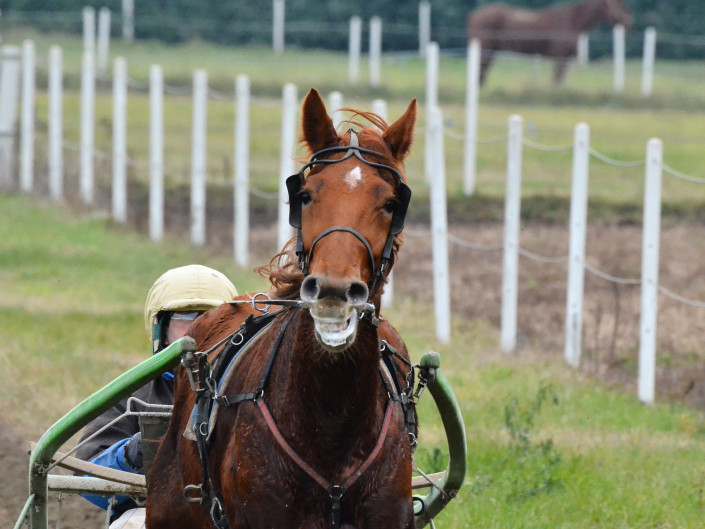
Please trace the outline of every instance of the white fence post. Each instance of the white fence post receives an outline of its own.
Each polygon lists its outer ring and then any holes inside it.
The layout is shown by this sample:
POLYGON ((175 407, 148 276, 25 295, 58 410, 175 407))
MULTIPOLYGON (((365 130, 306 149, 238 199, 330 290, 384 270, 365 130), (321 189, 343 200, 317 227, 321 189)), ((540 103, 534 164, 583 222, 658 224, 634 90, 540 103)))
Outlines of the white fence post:
POLYGON ((203 70, 196 70, 193 76, 193 111, 192 134, 192 170, 191 193, 191 243, 199 247, 205 243, 206 221, 206 142, 208 73, 203 70))
POLYGON ((349 33, 348 81, 352 84, 357 84, 359 77, 359 70, 361 51, 362 25, 362 19, 358 16, 352 16, 350 20, 349 33))
POLYGON ((439 61, 439 46, 437 42, 429 42, 427 46, 426 63, 426 82, 425 91, 426 95, 425 104, 426 108, 432 108, 438 105, 438 83, 439 61))
POLYGON ((112 204, 113 218, 116 223, 125 223, 127 219, 127 176, 126 172, 127 158, 127 65, 125 58, 119 57, 114 60, 113 87, 113 152, 112 167, 113 171, 112 192, 112 204))
POLYGON ((505 202, 503 266, 501 321, 501 338, 500 345, 503 353, 508 354, 516 350, 518 287, 518 269, 520 238, 521 180, 523 124, 522 116, 512 115, 509 119, 509 129, 507 153, 507 164, 505 202))
POLYGON ((149 230, 151 241, 161 241, 164 234, 164 179, 163 102, 163 75, 161 67, 153 64, 150 69, 150 86, 149 90, 150 106, 150 154, 149 177, 149 230))
POLYGON ((283 88, 283 101, 281 135, 280 170, 279 187, 278 222, 278 249, 281 249, 284 245, 293 235, 293 229, 289 224, 289 215, 288 194, 286 186, 286 179, 295 173, 294 159, 296 136, 296 118, 298 107, 297 86, 288 82, 283 88))
POLYGON ((337 91, 334 91, 329 94, 327 105, 328 107, 328 111, 333 122, 334 127, 337 129, 342 122, 344 117, 342 112, 340 110, 343 106, 343 96, 341 92, 337 91))
POLYGON ((92 204, 94 196, 94 134, 95 80, 95 51, 86 47, 83 54, 81 85, 81 118, 80 151, 80 195, 84 204, 92 204))
POLYGON ((95 52, 96 31, 95 12, 93 7, 88 6, 83 8, 82 14, 83 18, 83 38, 84 52, 88 51, 95 52))
POLYGON ((656 40, 656 30, 652 27, 646 27, 644 34, 644 47, 643 52, 642 75, 641 92, 644 97, 648 97, 652 95, 653 77, 655 56, 656 40))
MULTIPOLYGON (((385 284, 381 302, 382 304, 382 308, 388 308, 393 305, 394 297, 393 274, 393 269, 387 277, 387 283, 385 284)), ((372 102, 372 112, 376 114, 387 121, 388 117, 388 110, 386 101, 381 99, 377 99, 372 102)))
POLYGON ((20 179, 20 189, 24 192, 31 192, 34 184, 34 141, 35 129, 36 57, 34 43, 30 40, 24 40, 22 51, 22 101, 21 124, 21 156, 20 179))
POLYGON ((589 35, 586 33, 581 33, 578 35, 577 46, 577 62, 579 66, 586 66, 589 61, 589 35))
POLYGON ((20 52, 17 46, 3 46, 1 58, 2 73, 0 81, 0 136, 0 184, 11 185, 14 180, 14 150, 18 113, 20 82, 20 52))
POLYGON ((481 45, 479 39, 472 39, 467 50, 466 110, 465 132, 464 143, 464 156, 463 189, 465 196, 470 196, 475 193, 476 181, 476 171, 478 116, 478 104, 480 87, 479 78, 481 45))
POLYGON ((425 106, 427 114, 426 125, 425 162, 425 173, 427 178, 427 182, 431 182, 432 177, 434 156, 432 149, 431 142, 427 140, 430 133, 431 122, 428 115, 431 109, 438 105, 438 97, 437 93, 438 79, 438 62, 439 48, 437 42, 431 42, 427 45, 426 62, 425 99, 425 106))
POLYGON ((106 7, 102 7, 99 11, 98 26, 97 62, 97 69, 98 73, 102 78, 106 75, 109 62, 109 49, 110 41, 111 19, 111 13, 110 9, 106 7))
POLYGON ((618 24, 613 27, 613 47, 614 69, 614 91, 618 93, 624 92, 625 86, 625 29, 623 25, 618 24))
POLYGON ((273 32, 272 36, 273 48, 274 53, 279 54, 283 53, 285 42, 285 34, 284 30, 285 22, 285 4, 284 0, 273 0, 273 17, 272 21, 273 25, 273 32))
POLYGON ((448 247, 445 168, 443 115, 440 108, 437 106, 427 109, 430 124, 429 131, 431 137, 426 140, 431 142, 434 161, 434 174, 430 184, 432 246, 434 278, 434 302, 436 325, 436 337, 439 342, 445 344, 450 342, 451 326, 448 247))
POLYGON ((370 86, 375 87, 379 87, 381 78, 380 74, 381 66, 382 32, 382 21, 380 17, 375 16, 370 19, 370 36, 369 59, 369 69, 370 67, 369 80, 370 86))
POLYGON ((663 146, 661 140, 652 137, 647 143, 644 197, 642 259, 640 335, 639 345, 638 396, 640 401, 649 404, 654 402, 655 384, 656 349, 659 282, 660 227, 661 207, 661 191, 663 146))
POLYGON ((54 44, 49 51, 49 77, 48 81, 49 93, 48 116, 48 169, 50 197, 55 200, 61 199, 63 195, 63 95, 62 49, 54 44))
POLYGON ((122 37, 125 42, 132 43, 134 39, 134 0, 122 0, 122 37))
POLYGON ((247 265, 249 258, 249 137, 250 85, 249 78, 245 75, 239 75, 236 79, 235 87, 236 97, 235 138, 234 157, 235 161, 234 188, 234 257, 237 264, 243 268, 247 265))
POLYGON ((571 367, 578 367, 581 355, 582 323, 582 312, 584 289, 585 255, 589 171, 589 157, 590 127, 584 123, 580 123, 575 126, 573 150, 571 203, 570 212, 568 270, 565 329, 565 360, 571 367))
POLYGON ((421 57, 425 57, 427 52, 427 47, 430 41, 431 31, 431 7, 430 2, 426 0, 422 0, 419 4, 419 15, 418 20, 419 26, 418 30, 419 38, 419 53, 421 57))

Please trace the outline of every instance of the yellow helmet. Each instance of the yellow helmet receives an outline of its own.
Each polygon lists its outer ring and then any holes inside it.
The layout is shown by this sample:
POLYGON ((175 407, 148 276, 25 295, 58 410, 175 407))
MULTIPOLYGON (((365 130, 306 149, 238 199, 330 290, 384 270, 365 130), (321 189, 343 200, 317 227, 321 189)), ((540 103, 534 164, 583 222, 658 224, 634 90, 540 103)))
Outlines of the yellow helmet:
POLYGON ((158 316, 163 311, 188 312, 205 311, 234 299, 239 294, 230 280, 220 272, 202 265, 193 264, 168 270, 158 278, 150 289, 145 303, 144 314, 145 326, 153 347, 153 351, 157 351, 159 347, 160 334, 158 316))

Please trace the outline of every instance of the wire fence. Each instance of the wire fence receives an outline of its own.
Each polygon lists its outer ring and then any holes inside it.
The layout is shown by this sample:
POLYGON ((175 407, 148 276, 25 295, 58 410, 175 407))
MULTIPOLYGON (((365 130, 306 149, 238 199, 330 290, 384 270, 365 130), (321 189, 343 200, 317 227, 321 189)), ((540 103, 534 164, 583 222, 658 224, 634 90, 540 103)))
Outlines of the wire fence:
MULTIPOLYGON (((623 277, 606 272, 587 262, 593 260, 587 257, 583 266, 585 272, 598 279, 614 285, 643 286, 643 278, 623 277)), ((450 126, 443 125, 441 134, 455 141, 466 142, 470 140, 478 144, 510 143, 510 134, 471 138, 450 126)), ((545 255, 519 246, 518 255, 525 259, 539 264, 566 268, 570 265, 568 255, 545 255)), ((447 233, 447 243, 473 251, 484 252, 497 252, 506 250, 505 243, 480 243, 464 239, 455 234, 447 233)), ((631 160, 620 160, 589 147, 589 156, 602 163, 624 169, 634 169, 647 165, 647 159, 631 160)), ((545 153, 563 154, 573 150, 574 146, 565 144, 553 145, 538 142, 522 137, 520 145, 524 148, 545 153)), ((659 284, 657 291, 677 303, 696 308, 705 308, 705 302, 690 298, 675 292, 675 289, 659 284)), ((170 84, 162 84, 163 93, 173 97, 194 97, 194 103, 197 98, 197 87, 195 83, 182 85, 170 84)), ((218 102, 233 103, 238 102, 238 94, 231 90, 218 90, 206 85, 205 95, 202 91, 200 97, 218 102)), ((186 168, 164 167, 164 173, 172 182, 187 185, 193 176, 186 168)), ((684 182, 699 184, 705 184, 705 178, 684 173, 661 163, 661 169, 664 173, 684 182)), ((280 194, 276 191, 260 189, 249 182, 246 188, 250 195, 273 203, 280 202, 280 194)), ((249 98, 251 104, 271 109, 282 106, 282 102, 274 98, 249 98)), ((218 189, 232 189, 235 184, 230 178, 212 178, 206 174, 208 184, 218 189)), ((129 90, 144 93, 150 92, 150 83, 144 82, 128 77, 126 83, 129 90)), ((127 156, 125 164, 132 169, 145 172, 150 170, 150 162, 127 156)), ((94 148, 92 154, 93 160, 106 166, 114 161, 113 154, 94 148)), ((82 153, 82 143, 64 141, 63 146, 64 150, 74 153, 82 153)), ((422 238, 433 237, 430 231, 408 229, 406 233, 411 237, 422 238)), ((429 134, 426 129, 419 127, 416 134, 429 134)))
MULTIPOLYGON (((590 147, 589 152, 591 157, 605 164, 621 168, 635 168, 645 166, 645 160, 620 160, 606 155, 590 147)), ((586 262, 585 270, 595 277, 615 284, 637 286, 641 284, 641 280, 637 278, 621 278, 608 273, 586 262)), ((504 249, 503 244, 482 244, 466 240, 452 234, 448 234, 448 242, 475 251, 495 252, 504 249)), ((519 254, 523 257, 543 264, 564 265, 568 262, 568 256, 546 256, 520 247, 519 254)), ((573 145, 549 145, 522 138, 522 143, 525 147, 538 151, 549 153, 559 153, 572 151, 573 145)), ((659 285, 659 291, 674 300, 693 307, 705 308, 705 301, 692 300, 675 293, 663 285, 659 285)), ((665 173, 683 181, 698 184, 705 184, 705 178, 686 174, 663 164, 662 168, 665 173)), ((249 183, 249 194, 273 202, 279 201, 279 193, 260 189, 249 183)), ((165 93, 175 96, 193 96, 193 87, 188 85, 182 86, 163 85, 165 93)), ((218 101, 236 101, 236 91, 224 92, 208 88, 207 94, 210 99, 218 101)), ((251 102, 264 108, 281 107, 281 102, 275 99, 251 98, 251 102)), ((149 92, 149 84, 128 77, 128 85, 130 89, 140 92, 149 92)), ((492 137, 475 139, 478 144, 501 143, 507 141, 507 135, 499 135, 492 137)), ((444 127, 444 135, 454 140, 465 141, 467 136, 449 127, 444 127)), ((189 174, 185 171, 170 170, 171 178, 186 184, 189 180, 189 174)), ((128 165, 133 168, 141 170, 149 170, 149 163, 129 158, 128 165)), ((419 238, 430 238, 432 232, 406 229, 407 236, 419 238)), ((94 150, 94 158, 106 161, 112 161, 112 154, 104 151, 94 150)), ((80 151, 80 144, 65 141, 65 149, 76 152, 80 151)), ((231 182, 209 179, 209 183, 223 187, 233 186, 231 182)), ((425 133, 424 128, 418 128, 417 134, 425 133)))

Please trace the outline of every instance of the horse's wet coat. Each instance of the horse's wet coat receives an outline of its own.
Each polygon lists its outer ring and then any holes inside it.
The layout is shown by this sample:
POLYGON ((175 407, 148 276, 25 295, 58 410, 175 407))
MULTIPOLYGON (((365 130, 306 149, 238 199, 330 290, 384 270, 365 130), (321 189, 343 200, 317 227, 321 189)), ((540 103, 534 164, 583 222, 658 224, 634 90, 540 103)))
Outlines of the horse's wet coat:
MULTIPOLYGON (((301 202, 301 238, 305 254, 320 234, 335 227, 349 228, 359 235, 338 228, 319 240, 309 258, 307 282, 298 266, 294 240, 263 272, 272 282, 271 298, 297 299, 305 283, 309 310, 284 309, 241 362, 225 393, 251 392, 258 387, 271 357, 273 362, 262 398, 286 444, 326 482, 350 484, 340 498, 339 525, 344 528, 413 528, 414 521, 411 494, 411 448, 401 409, 394 404, 387 432, 383 433, 389 396, 380 376, 380 340, 385 339, 407 360, 405 342, 383 317, 375 327, 382 290, 374 281, 393 222, 400 184, 390 172, 352 158, 334 164, 313 166, 297 192, 301 202), (352 339, 341 346, 331 345, 320 334, 342 332, 353 317, 357 328, 352 339), (363 301, 372 304, 372 314, 365 312, 363 301)), ((332 526, 332 494, 300 466, 274 437, 259 404, 249 401, 221 409, 208 449, 210 488, 223 499, 224 528, 326 528, 332 526)), ((187 503, 181 497, 185 486, 202 482, 202 470, 196 444, 183 436, 195 398, 184 372, 177 369, 174 410, 170 426, 155 461, 149 487, 147 508, 149 529, 214 527, 207 506, 187 503)), ((357 132, 360 147, 378 153, 373 161, 403 174, 403 161, 410 149, 416 115, 415 100, 400 119, 388 127, 373 114, 361 114, 380 127, 365 127, 357 132)), ((318 93, 311 90, 303 105, 303 138, 312 153, 351 144, 351 133, 337 134, 318 93)), ((257 313, 250 305, 225 304, 198 319, 189 332, 202 352, 235 331, 249 314, 257 313)), ((397 235, 385 278, 392 266, 400 241, 397 235)), ((343 152, 330 155, 341 159, 343 152)))

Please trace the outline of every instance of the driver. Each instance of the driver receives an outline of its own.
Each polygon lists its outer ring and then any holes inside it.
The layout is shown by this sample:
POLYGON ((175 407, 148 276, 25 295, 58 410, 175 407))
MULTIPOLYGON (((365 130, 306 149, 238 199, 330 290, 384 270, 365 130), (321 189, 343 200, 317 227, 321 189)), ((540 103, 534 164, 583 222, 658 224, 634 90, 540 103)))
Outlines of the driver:
MULTIPOLYGON (((149 291, 144 308, 144 317, 146 329, 155 354, 185 335, 192 322, 206 311, 229 301, 239 294, 230 280, 219 271, 200 265, 193 264, 169 270, 157 279, 149 291)), ((142 439, 138 417, 134 415, 122 416, 126 412, 127 398, 87 425, 79 442, 96 434, 75 452, 78 458, 103 466, 124 471, 144 474, 142 439), (99 430, 120 416, 122 417, 97 434, 99 430)), ((167 372, 136 391, 132 396, 150 405, 171 405, 173 401, 173 373, 167 372)), ((124 496, 116 498, 111 517, 110 529, 124 529, 143 526, 144 509, 136 509, 137 505, 132 499, 124 496)), ((94 495, 83 495, 87 499, 105 510, 110 505, 107 497, 94 495)), ((146 406, 136 403, 131 406, 132 411, 143 411, 146 406)))

